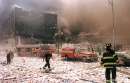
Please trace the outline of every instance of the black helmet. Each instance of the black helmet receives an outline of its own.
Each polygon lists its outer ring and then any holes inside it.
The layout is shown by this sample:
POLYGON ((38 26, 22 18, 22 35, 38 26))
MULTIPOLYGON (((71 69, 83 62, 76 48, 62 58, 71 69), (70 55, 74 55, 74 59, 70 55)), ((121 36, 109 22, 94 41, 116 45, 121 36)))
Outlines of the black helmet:
POLYGON ((111 43, 107 43, 109 44, 106 44, 106 48, 108 48, 112 47, 111 43))

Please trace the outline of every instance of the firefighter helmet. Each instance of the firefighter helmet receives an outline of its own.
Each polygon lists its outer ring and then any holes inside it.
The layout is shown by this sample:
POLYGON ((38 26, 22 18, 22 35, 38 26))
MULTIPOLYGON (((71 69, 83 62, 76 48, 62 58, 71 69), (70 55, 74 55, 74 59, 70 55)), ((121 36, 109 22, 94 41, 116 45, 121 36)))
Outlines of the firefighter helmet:
POLYGON ((112 47, 111 43, 107 43, 106 46, 106 48, 108 48, 112 47))

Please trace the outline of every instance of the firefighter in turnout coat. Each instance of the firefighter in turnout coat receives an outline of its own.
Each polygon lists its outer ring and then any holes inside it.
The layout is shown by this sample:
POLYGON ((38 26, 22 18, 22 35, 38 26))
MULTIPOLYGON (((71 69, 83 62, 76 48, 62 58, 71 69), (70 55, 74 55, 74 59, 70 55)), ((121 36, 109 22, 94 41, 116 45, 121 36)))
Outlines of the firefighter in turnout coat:
POLYGON ((115 54, 115 51, 112 49, 112 45, 111 44, 106 44, 106 51, 103 53, 103 57, 101 58, 101 65, 103 65, 107 69, 105 70, 105 78, 106 78, 106 83, 111 83, 112 80, 112 83, 116 83, 116 62, 118 58, 117 55, 115 54), (111 77, 112 76, 112 77, 111 77), (111 79, 112 78, 112 79, 111 79))
POLYGON ((52 57, 52 53, 49 49, 49 46, 47 45, 45 46, 44 47, 44 52, 43 61, 45 58, 45 62, 46 62, 43 68, 44 69, 46 69, 47 66, 50 71, 51 69, 50 64, 50 60, 52 57))

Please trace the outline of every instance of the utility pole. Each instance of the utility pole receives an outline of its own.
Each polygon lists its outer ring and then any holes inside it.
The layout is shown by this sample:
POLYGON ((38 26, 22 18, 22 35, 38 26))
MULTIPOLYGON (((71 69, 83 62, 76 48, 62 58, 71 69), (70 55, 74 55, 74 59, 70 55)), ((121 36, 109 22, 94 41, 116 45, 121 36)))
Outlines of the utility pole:
POLYGON ((115 15, 114 2, 113 0, 108 0, 108 2, 111 6, 112 14, 112 30, 113 34, 112 32, 112 39, 113 47, 115 50, 116 40, 116 34, 115 23, 116 19, 115 21, 115 15))
POLYGON ((61 38, 63 34, 63 32, 59 29, 57 33, 55 34, 56 44, 57 49, 58 53, 58 56, 60 52, 60 48, 62 47, 62 39, 61 38))
POLYGON ((13 16, 14 18, 14 23, 13 27, 14 31, 13 33, 14 37, 14 46, 16 46, 16 36, 15 32, 16 34, 15 26, 16 20, 15 15, 15 7, 13 12, 14 12, 13 16))
POLYGON ((58 57, 60 53, 60 38, 61 34, 60 31, 61 33, 61 28, 59 26, 59 14, 57 17, 57 29, 58 29, 56 33, 55 34, 56 46, 57 50, 56 50, 58 53, 58 57))
POLYGON ((112 8, 112 12, 113 24, 113 44, 115 50, 116 41, 116 37, 115 28, 115 16, 114 5, 114 1, 112 0, 112 5, 111 3, 112 8))

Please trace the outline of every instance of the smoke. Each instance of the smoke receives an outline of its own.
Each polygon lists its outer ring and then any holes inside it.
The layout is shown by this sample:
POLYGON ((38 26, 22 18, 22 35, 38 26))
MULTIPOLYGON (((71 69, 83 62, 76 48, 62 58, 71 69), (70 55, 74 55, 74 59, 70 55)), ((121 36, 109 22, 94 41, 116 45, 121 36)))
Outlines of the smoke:
POLYGON ((16 4, 26 9, 28 9, 39 12, 44 12, 45 10, 48 11, 58 11, 56 10, 60 8, 60 0, 25 0, 27 1, 23 0, 15 0, 15 4, 16 4))
POLYGON ((16 19, 24 22, 32 26, 37 26, 43 23, 44 17, 43 19, 43 14, 47 12, 49 12, 58 13, 60 9, 61 5, 60 0, 26 0, 28 1, 20 0, 15 0, 15 5, 19 6, 21 8, 16 8, 16 15, 18 18, 16 19), (19 11, 20 10, 22 11, 19 11))
MULTIPOLYGON (((112 42, 113 40, 113 17, 111 4, 110 4, 112 0, 81 0, 62 0, 64 4, 63 6, 62 13, 62 18, 63 16, 65 21, 66 19, 67 28, 69 25, 69 28, 77 28, 72 26, 74 26, 78 24, 81 26, 77 26, 80 28, 80 32, 86 32, 86 34, 90 34, 90 36, 95 37, 95 41, 98 40, 100 40, 104 42, 112 42)), ((114 8, 115 22, 115 37, 116 43, 129 43, 130 39, 129 35, 130 35, 129 31, 130 21, 130 5, 129 7, 130 1, 128 0, 113 0, 114 4, 114 8)))
POLYGON ((1 9, 0 13, 0 15, 2 11, 3 13, 3 9, 2 0, 0 0, 0 11, 1 9))
POLYGON ((13 5, 13 0, 0 0, 0 39, 2 35, 3 37, 5 34, 4 35, 6 28, 7 30, 6 24, 7 26, 7 21, 10 15, 11 9, 12 3, 13 5))
POLYGON ((111 15, 111 10, 108 6, 108 5, 107 1, 103 0, 87 0, 83 1, 79 0, 63 0, 64 6, 63 4, 63 9, 61 10, 62 12, 62 17, 64 17, 64 18, 68 24, 66 25, 69 26, 70 30, 74 29, 75 31, 75 28, 80 28, 80 32, 86 32, 86 34, 89 34, 96 37, 94 38, 97 39, 102 40, 102 39, 106 37, 104 36, 103 38, 99 36, 103 34, 110 35, 111 33, 106 34, 105 30, 106 31, 108 31, 111 27, 112 24, 111 23, 112 18, 111 15))
POLYGON ((119 0, 119 2, 117 2, 116 6, 117 4, 116 9, 116 27, 117 37, 126 42, 129 44, 130 44, 129 42, 130 40, 130 36, 129 38, 130 32, 129 34, 130 26, 130 4, 129 6, 130 2, 129 0, 124 0, 126 1, 119 0))
MULTIPOLYGON (((22 20, 26 22, 31 25, 37 24, 35 25, 37 25, 41 23, 43 19, 41 17, 43 13, 48 11, 55 12, 58 14, 58 21, 59 27, 63 28, 63 31, 68 34, 73 34, 71 33, 78 30, 79 31, 78 34, 85 32, 89 37, 93 37, 92 40, 100 40, 104 42, 110 41, 111 42, 112 42, 113 34, 113 26, 112 10, 110 2, 112 0, 14 0, 13 4, 12 3, 13 0, 0 0, 0 19, 2 18, 2 20, 9 16, 9 14, 6 14, 10 11, 11 5, 17 5, 22 8, 23 11, 27 11, 30 12, 29 17, 28 14, 25 18, 21 17, 20 20, 22 20), (1 5, 2 2, 3 5, 1 5), (4 14, 4 18, 3 17, 4 14)), ((130 35, 129 31, 130 21, 130 1, 128 0, 113 0, 114 4, 115 20, 115 32, 116 42, 120 43, 125 42, 128 44, 130 40, 129 34, 130 35)))
POLYGON ((8 17, 11 10, 12 0, 0 0, 0 20, 1 18, 0 23, 4 22, 2 21, 4 20, 8 17))

